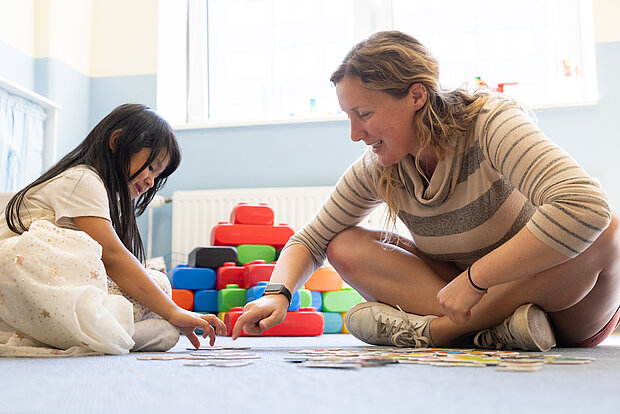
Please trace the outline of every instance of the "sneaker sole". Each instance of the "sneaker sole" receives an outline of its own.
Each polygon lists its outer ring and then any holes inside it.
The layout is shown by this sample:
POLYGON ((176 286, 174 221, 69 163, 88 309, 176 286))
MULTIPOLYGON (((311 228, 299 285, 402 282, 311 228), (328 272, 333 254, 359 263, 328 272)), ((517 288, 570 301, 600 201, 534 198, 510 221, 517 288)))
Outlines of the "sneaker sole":
POLYGON ((518 335, 518 339, 526 346, 526 351, 547 351, 556 345, 555 337, 549 317, 544 311, 534 304, 527 304, 521 306, 516 310, 511 322, 515 322, 512 326, 517 331, 512 333, 518 335))

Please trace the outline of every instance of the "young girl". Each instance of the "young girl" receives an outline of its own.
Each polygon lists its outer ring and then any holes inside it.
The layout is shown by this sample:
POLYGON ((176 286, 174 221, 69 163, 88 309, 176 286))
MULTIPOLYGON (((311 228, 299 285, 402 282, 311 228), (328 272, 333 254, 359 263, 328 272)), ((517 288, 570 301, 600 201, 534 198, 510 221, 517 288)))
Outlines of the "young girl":
POLYGON ((144 253, 135 217, 143 213, 153 197, 180 163, 180 150, 174 134, 167 122, 146 106, 126 103, 115 109, 92 130, 83 142, 35 181, 20 191, 10 200, 0 221, 0 355, 82 355, 96 353, 122 354, 131 350, 166 351, 176 344, 181 330, 197 348, 200 343, 193 330, 201 327, 213 346, 216 331, 223 334, 226 326, 215 316, 196 314, 179 308, 171 299, 171 286, 165 275, 154 271, 147 271, 141 263, 144 253))

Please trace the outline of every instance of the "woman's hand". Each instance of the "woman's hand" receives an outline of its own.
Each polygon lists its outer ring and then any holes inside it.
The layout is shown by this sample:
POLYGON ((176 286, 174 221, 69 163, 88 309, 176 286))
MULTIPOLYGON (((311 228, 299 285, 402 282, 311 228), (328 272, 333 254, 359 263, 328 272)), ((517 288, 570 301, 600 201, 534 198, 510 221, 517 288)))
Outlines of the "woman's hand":
POLYGON ((282 322, 286 316, 287 309, 289 306, 288 299, 283 295, 277 293, 272 295, 267 295, 246 304, 244 308, 244 312, 237 320, 233 329, 232 338, 234 340, 238 338, 243 330, 246 334, 259 335, 265 330, 282 322))
POLYGON ((199 339, 194 332, 194 329, 198 328, 204 330, 203 338, 210 337, 210 346, 214 345, 216 333, 220 335, 226 335, 226 326, 221 320, 214 315, 203 315, 188 311, 179 308, 170 314, 167 319, 170 323, 180 328, 181 332, 187 337, 195 348, 199 348, 201 344, 199 339))
POLYGON ((440 307, 449 318, 457 324, 465 324, 471 317, 471 310, 484 296, 485 292, 474 288, 469 281, 467 276, 467 272, 463 272, 438 292, 437 297, 440 307))

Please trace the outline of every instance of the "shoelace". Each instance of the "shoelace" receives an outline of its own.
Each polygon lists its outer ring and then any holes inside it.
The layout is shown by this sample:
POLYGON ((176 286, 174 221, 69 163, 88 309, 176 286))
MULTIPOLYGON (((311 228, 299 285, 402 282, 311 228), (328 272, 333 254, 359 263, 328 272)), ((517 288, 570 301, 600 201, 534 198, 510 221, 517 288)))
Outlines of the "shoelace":
POLYGON ((427 337, 422 336, 425 324, 415 324, 410 321, 406 313, 397 305, 398 310, 403 314, 403 320, 397 323, 397 321, 386 318, 384 323, 379 315, 377 319, 377 335, 381 338, 385 338, 391 341, 396 346, 426 347, 430 342, 427 337))
POLYGON ((511 349, 515 343, 515 339, 509 329, 510 318, 492 328, 478 332, 475 336, 473 342, 477 347, 486 348, 504 349, 503 348, 511 349))

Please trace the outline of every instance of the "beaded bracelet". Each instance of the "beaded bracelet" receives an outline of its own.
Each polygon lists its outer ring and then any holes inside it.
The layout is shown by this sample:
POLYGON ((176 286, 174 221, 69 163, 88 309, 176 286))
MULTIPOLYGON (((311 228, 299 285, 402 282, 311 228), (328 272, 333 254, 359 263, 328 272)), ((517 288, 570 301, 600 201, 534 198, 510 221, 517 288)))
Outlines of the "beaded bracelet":
POLYGON ((467 276, 470 283, 475 289, 483 293, 487 293, 488 289, 489 288, 482 288, 476 285, 472 280, 470 270, 471 266, 470 265, 467 269, 467 276))

